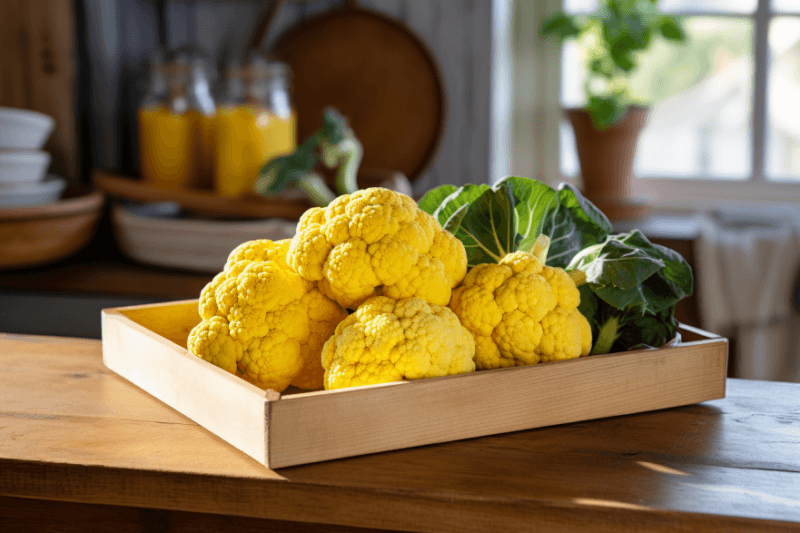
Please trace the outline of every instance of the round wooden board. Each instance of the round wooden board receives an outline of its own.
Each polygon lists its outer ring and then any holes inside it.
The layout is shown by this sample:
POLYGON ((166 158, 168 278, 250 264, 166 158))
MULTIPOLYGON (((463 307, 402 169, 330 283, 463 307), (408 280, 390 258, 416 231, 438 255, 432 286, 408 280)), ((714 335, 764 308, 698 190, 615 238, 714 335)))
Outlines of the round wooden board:
POLYGON ((287 63, 292 71, 293 98, 298 117, 298 140, 306 139, 321 127, 323 109, 331 105, 348 118, 351 126, 364 147, 363 167, 400 171, 413 181, 432 164, 444 135, 446 119, 446 98, 442 74, 428 46, 402 23, 375 11, 348 4, 341 8, 312 17, 284 33, 277 41, 272 52, 278 59, 287 63))

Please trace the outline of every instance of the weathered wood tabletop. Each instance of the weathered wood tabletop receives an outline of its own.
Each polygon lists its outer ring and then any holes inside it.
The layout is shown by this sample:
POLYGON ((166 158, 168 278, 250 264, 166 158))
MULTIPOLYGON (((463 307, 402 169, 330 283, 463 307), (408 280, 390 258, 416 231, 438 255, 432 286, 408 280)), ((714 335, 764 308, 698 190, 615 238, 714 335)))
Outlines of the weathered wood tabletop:
POLYGON ((800 531, 800 384, 729 380, 726 399, 680 408, 482 438, 270 471, 102 366, 100 341, 61 338, 0 335, 0 529, 7 531, 280 531, 362 531, 366 528, 411 531, 722 531, 800 531))

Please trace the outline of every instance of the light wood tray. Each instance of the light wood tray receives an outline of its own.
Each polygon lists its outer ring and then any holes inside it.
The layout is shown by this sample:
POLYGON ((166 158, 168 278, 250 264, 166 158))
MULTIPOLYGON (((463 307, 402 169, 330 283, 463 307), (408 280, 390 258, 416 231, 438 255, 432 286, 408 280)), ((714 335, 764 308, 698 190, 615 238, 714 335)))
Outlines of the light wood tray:
POLYGON ((190 329, 200 321, 196 300, 110 309, 102 311, 103 360, 106 366, 269 468, 277 468, 403 448, 686 405, 725 397, 728 340, 684 325, 681 334, 690 341, 667 348, 602 355, 561 362, 330 391, 264 391, 190 354, 184 346, 190 329))

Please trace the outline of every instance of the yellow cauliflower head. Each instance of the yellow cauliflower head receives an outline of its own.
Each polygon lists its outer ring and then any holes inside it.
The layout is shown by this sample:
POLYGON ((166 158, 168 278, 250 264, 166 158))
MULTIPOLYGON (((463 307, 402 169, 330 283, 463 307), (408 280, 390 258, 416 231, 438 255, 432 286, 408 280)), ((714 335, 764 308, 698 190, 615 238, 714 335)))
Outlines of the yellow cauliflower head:
POLYGON ((574 282, 563 269, 545 266, 536 256, 525 252, 515 252, 504 257, 499 264, 481 264, 470 270, 460 286, 453 291, 450 307, 475 338, 476 348, 475 360, 478 369, 531 365, 541 362, 569 359, 588 355, 591 348, 591 330, 588 322, 577 308, 580 302, 580 294, 574 282))
POLYGON ((343 307, 354 309, 374 295, 384 295, 396 299, 416 297, 437 305, 447 305, 453 288, 461 282, 467 271, 466 253, 462 243, 447 231, 431 216, 419 209, 411 197, 384 188, 370 188, 339 197, 325 208, 313 208, 306 212, 299 222, 287 256, 288 265, 305 279, 318 282, 320 289, 343 307))
POLYGON ((289 269, 285 260, 290 241, 257 240, 244 243, 232 251, 224 268, 201 292, 198 309, 203 320, 191 331, 187 344, 190 352, 264 389, 282 391, 291 384, 306 389, 321 388, 323 375, 320 356, 323 344, 346 314, 340 306, 328 298, 314 285, 289 269))
POLYGON ((428 303, 418 298, 396 300, 378 295, 368 300, 337 326, 334 335, 323 345, 322 364, 325 370, 324 386, 327 390, 364 385, 451 375, 475 371, 475 345, 471 335, 462 325, 454 313, 446 307, 428 303))

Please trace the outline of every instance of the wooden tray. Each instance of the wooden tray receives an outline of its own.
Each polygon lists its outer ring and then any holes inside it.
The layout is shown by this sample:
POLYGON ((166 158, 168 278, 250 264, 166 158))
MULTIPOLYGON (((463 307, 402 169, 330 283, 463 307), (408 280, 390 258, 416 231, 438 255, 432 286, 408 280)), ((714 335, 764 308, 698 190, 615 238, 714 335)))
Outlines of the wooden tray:
POLYGON ((168 190, 144 183, 139 179, 120 176, 104 170, 95 170, 93 176, 96 187, 102 191, 125 199, 142 202, 175 202, 185 209, 199 213, 222 218, 252 218, 256 219, 273 218, 282 218, 290 220, 298 220, 303 213, 312 206, 311 202, 261 198, 255 194, 241 197, 225 197, 208 190, 168 190))
MULTIPOLYGON (((209 190, 190 189, 178 190, 168 190, 144 183, 139 179, 117 175, 109 171, 95 170, 93 176, 96 187, 110 195, 137 202, 174 202, 184 209, 216 218, 235 219, 257 219, 278 218, 297 221, 309 209, 314 206, 309 200, 302 198, 302 194, 297 191, 285 191, 282 197, 264 198, 254 193, 239 197, 226 197, 209 190)), ((380 169, 363 168, 359 170, 358 183, 360 188, 379 186, 386 187, 408 195, 413 194, 406 177, 402 173, 380 169)), ((333 183, 334 176, 331 172, 329 182, 333 183)))
POLYGON ((190 329, 200 320, 196 300, 102 310, 103 359, 106 366, 269 468, 277 468, 403 448, 686 405, 725 397, 728 340, 684 325, 681 332, 689 341, 667 348, 604 355, 532 366, 483 371, 468 374, 328 391, 264 391, 190 354, 184 346, 190 329))

